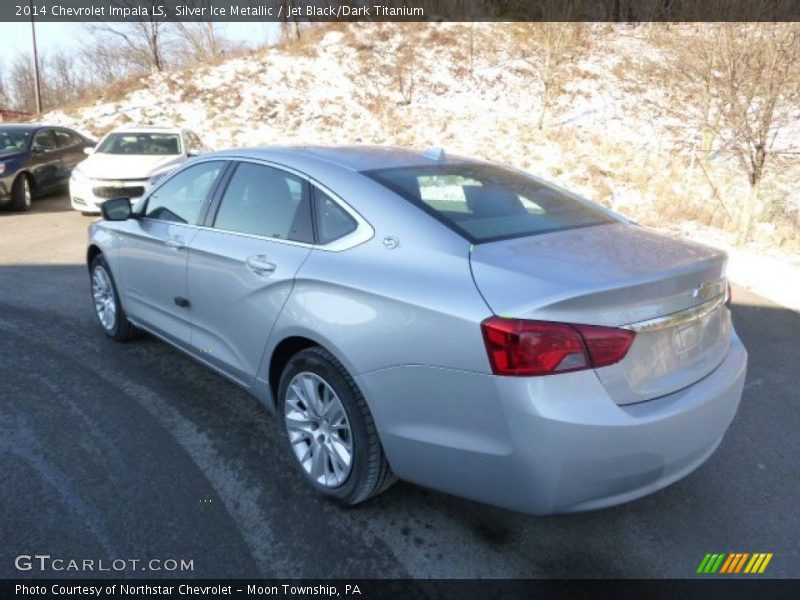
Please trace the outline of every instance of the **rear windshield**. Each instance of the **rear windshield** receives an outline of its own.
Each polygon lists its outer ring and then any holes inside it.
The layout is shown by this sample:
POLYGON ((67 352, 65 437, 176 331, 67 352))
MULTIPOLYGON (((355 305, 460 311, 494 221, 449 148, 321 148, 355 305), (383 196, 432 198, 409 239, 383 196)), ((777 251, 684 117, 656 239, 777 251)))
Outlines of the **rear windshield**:
POLYGON ((536 179, 502 167, 480 164, 451 164, 385 169, 368 171, 364 174, 407 199, 474 243, 486 242, 613 222, 612 218, 602 211, 536 179))
POLYGON ((180 144, 180 136, 176 134, 131 132, 132 133, 113 133, 107 136, 95 151, 99 153, 129 155, 176 155, 181 153, 180 144))

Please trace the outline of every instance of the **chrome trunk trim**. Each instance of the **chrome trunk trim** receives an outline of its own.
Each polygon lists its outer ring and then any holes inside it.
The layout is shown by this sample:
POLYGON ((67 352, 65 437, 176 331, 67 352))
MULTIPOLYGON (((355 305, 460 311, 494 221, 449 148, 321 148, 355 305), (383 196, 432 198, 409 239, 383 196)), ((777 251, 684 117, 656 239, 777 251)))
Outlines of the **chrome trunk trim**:
POLYGON ((624 325, 620 328, 628 329, 637 332, 637 333, 665 329, 685 324, 704 317, 715 310, 727 301, 727 293, 723 293, 708 301, 698 305, 673 313, 664 316, 638 322, 624 325))

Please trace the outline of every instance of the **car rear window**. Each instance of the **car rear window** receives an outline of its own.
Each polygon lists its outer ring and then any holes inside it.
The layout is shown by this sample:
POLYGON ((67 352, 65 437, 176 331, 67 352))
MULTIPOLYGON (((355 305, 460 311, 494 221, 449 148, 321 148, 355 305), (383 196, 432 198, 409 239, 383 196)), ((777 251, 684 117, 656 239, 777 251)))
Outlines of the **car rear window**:
POLYGON ((486 242, 613 222, 612 218, 601 210, 535 178, 499 166, 480 164, 444 164, 365 171, 364 174, 410 201, 474 243, 486 242))

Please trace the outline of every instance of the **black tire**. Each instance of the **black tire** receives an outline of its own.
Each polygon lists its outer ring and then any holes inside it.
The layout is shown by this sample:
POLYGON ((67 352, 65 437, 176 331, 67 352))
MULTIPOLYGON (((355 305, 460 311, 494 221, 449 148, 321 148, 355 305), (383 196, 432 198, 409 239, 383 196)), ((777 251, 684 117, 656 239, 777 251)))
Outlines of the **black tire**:
POLYGON ((26 174, 22 173, 17 176, 12 185, 10 206, 12 210, 19 211, 29 211, 32 205, 33 191, 30 179, 26 174))
POLYGON ((321 347, 312 347, 299 352, 291 358, 284 369, 280 379, 277 404, 281 425, 292 462, 308 483, 324 496, 345 505, 351 506, 365 501, 383 492, 396 481, 384 454, 371 414, 364 398, 352 377, 336 358, 321 347), (323 379, 335 392, 344 407, 352 434, 353 450, 351 468, 346 480, 337 487, 322 486, 308 474, 293 451, 286 425, 286 400, 289 384, 295 376, 303 372, 309 372, 323 379))
POLYGON ((134 327, 128 319, 122 307, 113 277, 109 268, 102 254, 98 254, 91 262, 90 271, 90 291, 92 294, 92 301, 98 321, 106 334, 116 341, 125 341, 132 338, 136 331, 134 327), (96 308, 94 295, 95 273, 98 268, 102 270, 107 278, 110 285, 113 298, 114 312, 114 317, 113 325, 104 323, 97 308, 96 308))

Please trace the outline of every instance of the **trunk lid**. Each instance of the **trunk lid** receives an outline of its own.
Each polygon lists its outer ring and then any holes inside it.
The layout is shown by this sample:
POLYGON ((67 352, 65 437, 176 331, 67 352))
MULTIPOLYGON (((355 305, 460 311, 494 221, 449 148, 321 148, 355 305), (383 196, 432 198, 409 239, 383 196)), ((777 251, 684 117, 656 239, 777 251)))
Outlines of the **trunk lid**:
POLYGON ((721 363, 728 351, 731 333, 730 313, 722 302, 726 284, 724 276, 727 258, 724 252, 698 244, 673 239, 636 225, 613 223, 476 245, 471 252, 471 265, 476 285, 494 313, 506 317, 621 327, 647 323, 639 329, 628 353, 620 363, 595 370, 617 404, 627 404, 663 396, 688 386, 710 373, 721 363))

